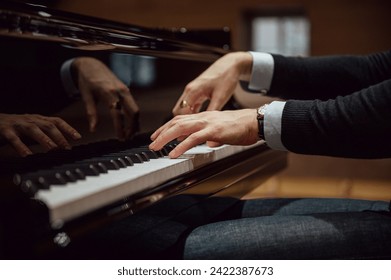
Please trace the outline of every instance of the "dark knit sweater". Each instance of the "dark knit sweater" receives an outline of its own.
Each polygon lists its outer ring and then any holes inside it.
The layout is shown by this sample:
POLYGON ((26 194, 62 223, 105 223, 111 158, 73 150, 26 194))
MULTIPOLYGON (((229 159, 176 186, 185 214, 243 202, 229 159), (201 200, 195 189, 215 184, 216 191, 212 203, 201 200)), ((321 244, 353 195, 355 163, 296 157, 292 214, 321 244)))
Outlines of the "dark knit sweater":
POLYGON ((296 153, 358 158, 384 158, 391 157, 391 50, 386 52, 373 54, 366 56, 338 56, 298 58, 273 55, 275 63, 274 73, 269 95, 287 99, 282 118, 282 142, 287 149, 296 153))

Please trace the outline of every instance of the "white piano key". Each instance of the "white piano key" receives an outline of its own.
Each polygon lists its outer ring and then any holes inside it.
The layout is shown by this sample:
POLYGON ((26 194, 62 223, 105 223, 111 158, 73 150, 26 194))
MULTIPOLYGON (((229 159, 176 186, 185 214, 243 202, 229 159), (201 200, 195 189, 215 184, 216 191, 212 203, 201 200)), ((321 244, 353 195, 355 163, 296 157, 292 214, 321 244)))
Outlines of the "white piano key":
POLYGON ((49 209, 51 222, 60 222, 67 221, 114 202, 119 200, 124 197, 132 195, 155 187, 173 178, 186 173, 207 164, 252 147, 232 146, 226 145, 215 148, 210 148, 205 145, 201 145, 191 149, 178 159, 170 159, 167 157, 163 157, 117 170, 109 170, 108 173, 97 176, 87 176, 86 179, 64 185, 56 185, 52 186, 47 190, 39 190, 35 196, 36 199, 43 201, 49 209))

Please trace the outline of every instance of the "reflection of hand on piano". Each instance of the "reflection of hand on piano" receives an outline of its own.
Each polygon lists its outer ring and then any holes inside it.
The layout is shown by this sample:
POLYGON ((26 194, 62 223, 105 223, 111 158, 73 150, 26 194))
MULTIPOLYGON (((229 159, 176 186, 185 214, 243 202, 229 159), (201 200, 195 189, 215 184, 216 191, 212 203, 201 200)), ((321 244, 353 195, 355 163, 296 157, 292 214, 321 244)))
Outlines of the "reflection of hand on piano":
POLYGON ((208 146, 215 147, 225 144, 238 145, 248 145, 256 143, 258 139, 258 130, 257 113, 255 109, 245 109, 233 111, 208 111, 190 115, 181 115, 177 116, 154 132, 150 139, 154 141, 149 147, 153 150, 159 150, 172 140, 177 139, 183 139, 183 141, 172 150, 169 155, 172 158, 176 158, 191 148, 203 143, 207 142, 208 146))
POLYGON ((99 60, 89 57, 79 57, 74 60, 72 64, 72 70, 85 105, 90 128, 91 131, 95 131, 98 120, 98 116, 96 104, 97 101, 103 101, 107 106, 110 111, 117 137, 122 140, 129 137, 136 132, 137 126, 136 126, 139 109, 130 92, 128 87, 119 80, 109 68, 99 60))
POLYGON ((58 149, 56 148, 69 149, 71 147, 66 137, 75 140, 80 139, 81 135, 72 127, 62 119, 55 117, 48 117, 40 115, 32 115, 26 114, 22 115, 10 114, 0 114, 0 136, 8 141, 18 153, 19 155, 24 156, 31 155, 32 151, 24 144, 20 137, 23 136, 27 136, 31 138, 48 150, 58 149))

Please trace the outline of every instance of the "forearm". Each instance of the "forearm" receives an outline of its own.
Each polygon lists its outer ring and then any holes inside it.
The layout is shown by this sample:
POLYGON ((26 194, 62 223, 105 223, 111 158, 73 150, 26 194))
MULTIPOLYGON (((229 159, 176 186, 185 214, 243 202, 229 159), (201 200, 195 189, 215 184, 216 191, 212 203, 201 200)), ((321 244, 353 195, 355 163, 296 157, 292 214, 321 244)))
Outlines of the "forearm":
POLYGON ((292 100, 287 102, 283 111, 281 123, 281 140, 284 146, 290 151, 298 153, 345 157, 372 158, 387 157, 391 156, 391 118, 391 79, 379 84, 346 96, 326 101, 298 101, 292 100))
POLYGON ((303 100, 314 99, 319 99, 326 100, 341 95, 346 95, 369 86, 391 78, 391 51, 379 53, 364 56, 331 56, 302 58, 298 57, 286 57, 278 55, 273 55, 274 63, 274 70, 269 95, 276 96, 286 99, 299 99, 303 100))

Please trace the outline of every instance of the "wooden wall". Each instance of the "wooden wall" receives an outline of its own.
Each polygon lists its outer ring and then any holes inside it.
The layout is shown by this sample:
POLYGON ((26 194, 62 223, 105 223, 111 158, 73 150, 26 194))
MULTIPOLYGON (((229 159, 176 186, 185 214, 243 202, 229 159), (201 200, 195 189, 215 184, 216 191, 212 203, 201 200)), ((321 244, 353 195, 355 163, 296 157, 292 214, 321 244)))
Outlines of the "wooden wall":
POLYGON ((298 8, 303 9, 309 16, 311 23, 311 51, 312 55, 343 53, 364 53, 391 48, 391 33, 388 29, 391 25, 391 1, 387 0, 235 0, 211 0, 207 1, 193 0, 97 0, 58 0, 56 5, 61 9, 150 27, 175 27, 198 28, 220 28, 226 26, 232 29, 233 49, 246 49, 244 37, 245 31, 244 14, 249 11, 298 8))

